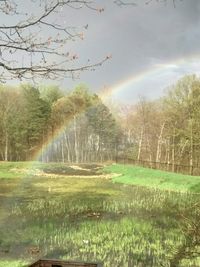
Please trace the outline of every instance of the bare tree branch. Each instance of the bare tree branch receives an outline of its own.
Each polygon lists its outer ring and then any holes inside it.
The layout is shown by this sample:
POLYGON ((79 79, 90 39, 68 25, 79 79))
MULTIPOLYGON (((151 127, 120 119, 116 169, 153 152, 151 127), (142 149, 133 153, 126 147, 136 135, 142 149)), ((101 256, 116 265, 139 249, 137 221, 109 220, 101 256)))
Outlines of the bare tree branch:
MULTIPOLYGON (((79 75, 80 71, 88 70, 92 70, 101 65, 110 58, 109 55, 97 62, 89 64, 90 60, 85 64, 81 65, 77 63, 78 55, 69 52, 67 48, 67 41, 84 40, 84 32, 88 27, 83 27, 81 33, 74 27, 62 25, 64 23, 58 23, 54 21, 62 11, 61 9, 71 8, 78 9, 85 7, 98 12, 102 12, 104 8, 99 8, 90 0, 54 0, 48 1, 34 0, 34 5, 35 4, 40 12, 37 15, 33 14, 29 15, 20 11, 20 2, 17 6, 17 0, 0 0, 0 14, 4 18, 15 15, 17 22, 8 26, 7 19, 5 23, 0 24, 0 81, 3 82, 9 79, 23 78, 28 79, 35 77, 52 78, 66 77, 67 76, 74 78, 76 74, 79 75), (23 20, 23 15, 26 18, 23 20)), ((30 4, 33 0, 29 0, 28 0, 30 4)))
MULTIPOLYGON (((101 65, 111 57, 107 56, 99 61, 88 65, 89 59, 87 63, 78 64, 78 60, 79 56, 75 53, 69 52, 67 45, 69 41, 79 41, 84 39, 84 33, 87 29, 88 25, 82 27, 80 31, 75 27, 70 26, 72 25, 65 26, 65 24, 59 20, 60 14, 70 8, 77 9, 86 8, 96 12, 100 12, 104 11, 104 7, 98 7, 95 0, 27 0, 27 2, 36 6, 35 12, 31 13, 26 13, 19 0, 0 0, 0 13, 1 17, 0 32, 0 81, 3 82, 10 79, 23 78, 29 79, 38 77, 53 78, 64 77, 68 76, 73 78, 79 75, 80 71, 89 70, 94 70, 94 68, 101 65), (8 24, 11 14, 15 23, 8 24)), ((134 6, 138 3, 139 4, 138 0, 111 0, 119 6, 134 6)), ((153 1, 168 1, 166 0, 145 0, 146 5, 153 1)), ((168 0, 174 3, 176 0, 168 0)))
MULTIPOLYGON (((73 68, 59 68, 59 63, 58 66, 55 65, 51 67, 43 66, 34 66, 28 67, 30 66, 24 67, 11 67, 1 62, 0 63, 0 68, 4 68, 2 69, 9 71, 12 75, 13 73, 14 77, 19 78, 25 77, 24 75, 26 74, 28 75, 32 75, 32 73, 38 74, 40 76, 44 76, 47 78, 51 77, 55 77, 59 74, 61 73, 65 74, 66 72, 71 73, 73 73, 79 71, 90 70, 94 70, 95 67, 100 66, 107 60, 109 59, 109 56, 106 57, 106 58, 95 64, 91 64, 85 65, 81 67, 73 68)), ((26 77, 27 78, 31 78, 27 76, 26 77)))

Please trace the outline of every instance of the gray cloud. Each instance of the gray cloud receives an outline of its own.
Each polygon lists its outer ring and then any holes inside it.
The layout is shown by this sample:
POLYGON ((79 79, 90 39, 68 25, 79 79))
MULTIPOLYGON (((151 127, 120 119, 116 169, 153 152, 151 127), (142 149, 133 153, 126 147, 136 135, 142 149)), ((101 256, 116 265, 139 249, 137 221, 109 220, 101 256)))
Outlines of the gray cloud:
MULTIPOLYGON (((200 18, 199 14, 200 8, 200 1, 196 0, 178 2, 175 9, 171 2, 166 5, 162 3, 153 2, 147 6, 143 3, 146 1, 140 1, 137 7, 126 7, 120 8, 107 1, 101 1, 101 5, 105 5, 105 12, 100 15, 92 14, 87 10, 85 16, 83 12, 79 18, 79 23, 83 23, 86 18, 89 24, 88 34, 84 43, 80 48, 77 43, 75 47, 84 58, 89 57, 95 59, 111 52, 113 59, 95 72, 80 75, 81 79, 92 86, 96 90, 106 85, 110 86, 135 74, 148 68, 157 63, 165 63, 171 61, 175 61, 179 58, 186 58, 191 55, 200 53, 200 33, 199 29, 200 23, 200 18)), ((145 90, 140 88, 145 95, 145 90)), ((129 100, 132 96, 128 95, 129 100)), ((67 80, 66 83, 71 84, 67 80)))

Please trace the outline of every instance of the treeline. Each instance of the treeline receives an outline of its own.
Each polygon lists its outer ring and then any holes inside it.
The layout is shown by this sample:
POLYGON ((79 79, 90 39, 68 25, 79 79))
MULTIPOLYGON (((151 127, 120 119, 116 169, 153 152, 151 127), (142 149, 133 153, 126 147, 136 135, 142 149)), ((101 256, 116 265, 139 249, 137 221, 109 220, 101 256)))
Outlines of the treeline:
POLYGON ((46 161, 81 162, 114 160, 120 136, 120 131, 118 126, 110 111, 96 94, 90 94, 84 86, 80 86, 66 95, 57 87, 36 88, 29 85, 25 85, 18 88, 4 86, 0 86, 0 160, 8 161, 34 160, 39 150, 39 160, 46 161))
POLYGON ((132 106, 118 106, 114 108, 114 117, 109 109, 96 94, 89 93, 85 86, 79 86, 69 93, 65 94, 57 87, 43 87, 35 88, 29 85, 25 85, 18 88, 12 88, 4 86, 0 86, 0 160, 10 160, 14 161, 35 159, 35 155, 40 151, 39 159, 43 161, 76 162, 89 162, 113 160, 119 157, 130 158, 136 161, 146 161, 156 163, 153 167, 159 168, 165 162, 165 169, 175 171, 176 165, 189 165, 188 173, 195 174, 199 170, 198 166, 200 158, 200 79, 194 75, 190 75, 183 78, 169 88, 165 96, 155 101, 149 101, 141 97, 138 102, 132 106))
POLYGON ((166 163, 167 169, 174 171, 177 164, 179 166, 189 165, 189 173, 194 174, 200 171, 199 170, 198 166, 200 158, 200 79, 194 75, 190 75, 183 78, 174 85, 170 87, 168 91, 164 97, 155 101, 148 101, 141 97, 137 104, 121 112, 121 119, 123 120, 124 142, 123 152, 121 151, 121 156, 128 157, 138 161, 147 161, 156 163, 157 168, 159 168, 159 164, 166 163))

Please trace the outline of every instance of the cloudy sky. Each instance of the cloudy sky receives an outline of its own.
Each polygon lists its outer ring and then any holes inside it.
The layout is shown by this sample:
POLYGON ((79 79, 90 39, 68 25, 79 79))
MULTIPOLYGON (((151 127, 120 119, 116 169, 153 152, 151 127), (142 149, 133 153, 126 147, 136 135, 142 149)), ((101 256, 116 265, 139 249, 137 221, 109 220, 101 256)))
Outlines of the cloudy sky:
POLYGON ((96 6, 105 8, 104 12, 99 13, 87 8, 76 10, 69 8, 64 9, 55 19, 64 24, 74 26, 81 29, 85 25, 89 25, 85 33, 84 41, 70 42, 65 46, 67 51, 78 54, 80 64, 85 64, 89 58, 92 62, 96 62, 108 55, 112 54, 112 59, 107 62, 101 67, 92 72, 81 73, 79 80, 72 81, 69 78, 57 83, 64 88, 71 88, 82 82, 88 85, 91 90, 101 94, 106 91, 110 92, 112 98, 127 103, 132 103, 141 95, 152 99, 161 96, 167 87, 185 74, 196 73, 200 72, 200 0, 176 0, 176 7, 174 8, 173 1, 169 0, 165 3, 152 0, 149 4, 144 4, 149 0, 135 0, 138 6, 126 6, 120 7, 114 4, 112 0, 95 0, 96 6))
MULTIPOLYGON (((200 1, 196 0, 190 0, 176 1, 176 9, 173 5, 172 0, 168 0, 168 4, 160 3, 153 1, 147 6, 143 0, 137 1, 137 6, 120 7, 115 5, 110 0, 95 1, 106 10, 99 14, 88 10, 70 11, 71 21, 77 25, 89 25, 83 42, 73 44, 70 49, 76 50, 82 60, 89 58, 95 61, 108 54, 112 54, 112 59, 94 72, 88 72, 80 75, 80 81, 88 84, 91 89, 100 91, 104 88, 112 89, 113 92, 112 97, 125 102, 131 103, 140 95, 144 95, 151 98, 159 97, 167 87, 183 75, 191 73, 200 73, 200 1)), ((72 86, 76 85, 79 81, 70 82, 66 80, 62 84, 72 86)))

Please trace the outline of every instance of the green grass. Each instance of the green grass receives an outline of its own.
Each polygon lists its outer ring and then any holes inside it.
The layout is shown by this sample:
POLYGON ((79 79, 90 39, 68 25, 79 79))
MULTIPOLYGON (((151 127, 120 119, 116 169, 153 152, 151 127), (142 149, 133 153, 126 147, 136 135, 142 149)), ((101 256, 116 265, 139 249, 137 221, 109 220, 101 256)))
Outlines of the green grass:
POLYGON ((27 266, 27 262, 25 265, 25 262, 21 261, 9 260, 9 261, 7 260, 3 261, 5 260, 1 261, 0 262, 0 267, 25 267, 27 266))
MULTIPOLYGON (((75 171, 70 169, 69 165, 56 163, 43 164, 36 162, 24 163, 6 162, 8 163, 0 163, 0 170, 2 174, 0 181, 0 267, 21 267, 42 257, 55 258, 60 258, 77 261, 88 261, 103 262, 105 267, 128 266, 141 267, 139 266, 152 267, 169 266, 169 259, 175 255, 177 249, 184 244, 185 236, 184 232, 185 224, 184 217, 199 222, 199 194, 181 193, 180 189, 160 190, 158 185, 161 178, 168 180, 168 186, 178 183, 182 183, 183 187, 189 182, 188 190, 193 192, 198 189, 196 178, 199 182, 199 177, 193 177, 163 172, 137 167, 118 165, 106 166, 104 172, 123 174, 112 179, 115 181, 120 178, 122 182, 114 182, 105 175, 85 177, 85 171, 82 176, 70 176, 75 171), (144 183, 139 186, 124 185, 124 180, 129 178, 132 184, 133 174, 144 183), (40 253, 36 255, 30 253, 33 247, 39 248, 40 253), (38 170, 46 170, 47 176, 42 171, 40 175, 31 175, 38 170), (55 176, 55 173, 64 173, 64 175, 55 176), (150 184, 144 187, 146 180, 150 184), (190 183, 192 178, 196 183, 190 183), (70 175, 65 176, 69 171, 70 175)), ((200 266, 200 258, 190 258, 181 260, 179 267, 200 266)), ((196 248, 188 247, 188 251, 200 250, 198 245, 196 248)), ((92 174, 96 167, 89 166, 92 174)), ((192 242, 195 236, 189 231, 192 242)))
POLYGON ((25 176, 25 170, 28 170, 30 168, 31 164, 31 162, 0 162, 0 179, 6 179, 21 178, 25 176))
POLYGON ((143 186, 160 189, 176 191, 185 192, 189 192, 200 193, 200 176, 194 176, 179 174, 168 172, 135 166, 116 164, 105 166, 104 171, 107 173, 112 173, 119 174, 119 176, 113 178, 113 182, 143 186))

